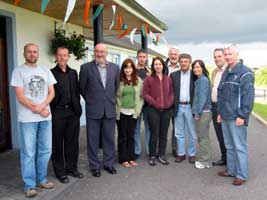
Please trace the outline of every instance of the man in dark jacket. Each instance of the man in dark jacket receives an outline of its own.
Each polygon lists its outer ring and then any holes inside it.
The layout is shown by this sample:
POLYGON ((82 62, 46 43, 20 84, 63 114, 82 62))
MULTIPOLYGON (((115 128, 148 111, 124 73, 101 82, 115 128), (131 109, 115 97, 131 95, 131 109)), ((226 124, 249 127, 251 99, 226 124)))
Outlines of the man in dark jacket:
POLYGON ((104 170, 111 174, 116 174, 117 172, 113 166, 115 161, 115 130, 116 108, 116 100, 115 95, 120 81, 119 66, 106 60, 107 59, 108 51, 104 43, 100 43, 96 45, 94 50, 95 60, 91 62, 83 64, 80 71, 80 91, 86 103, 86 115, 87 137, 87 146, 89 163, 92 175, 99 178, 101 175, 100 169, 102 164, 98 157, 98 153, 100 136, 100 130, 102 134, 104 155, 103 160, 104 170))
POLYGON ((213 53, 214 59, 215 65, 216 63, 216 68, 212 71, 211 78, 211 83, 212 91, 211 95, 212 103, 212 119, 215 131, 219 144, 219 145, 221 152, 221 159, 215 162, 213 162, 213 165, 219 166, 226 165, 226 148, 224 142, 222 129, 221 125, 222 124, 217 122, 217 115, 218 117, 217 109, 217 91, 222 75, 225 70, 227 66, 227 64, 224 55, 224 49, 222 48, 216 48, 213 53))
POLYGON ((254 101, 254 75, 252 71, 242 63, 242 61, 238 60, 238 53, 235 47, 232 46, 224 49, 224 54, 228 65, 222 76, 218 89, 218 116, 217 121, 222 124, 223 135, 227 152, 227 170, 218 173, 219 176, 230 177, 235 177, 233 181, 233 185, 243 185, 248 178, 248 168, 247 145, 247 130, 246 126, 248 125, 249 116, 252 110, 254 101))
POLYGON ((190 54, 180 54, 179 59, 180 70, 172 73, 170 76, 173 82, 174 94, 175 98, 174 103, 174 112, 175 130, 175 134, 177 141, 178 150, 177 151, 177 157, 175 161, 179 163, 186 159, 185 150, 185 126, 187 127, 189 134, 188 157, 189 163, 193 164, 195 160, 196 150, 196 137, 195 126, 192 112, 191 108, 193 100, 194 88, 194 83, 196 78, 190 69, 190 67, 192 60, 190 54))
POLYGON ((51 103, 52 119, 52 162, 55 174, 58 180, 62 183, 69 183, 68 175, 78 178, 83 178, 83 174, 78 171, 77 168, 79 149, 79 140, 80 122, 80 118, 82 111, 80 103, 80 96, 79 91, 78 76, 76 71, 70 68, 67 64, 69 57, 69 50, 65 47, 59 47, 56 53, 56 57, 57 65, 51 70, 57 82, 54 87, 55 87, 55 97, 51 103))

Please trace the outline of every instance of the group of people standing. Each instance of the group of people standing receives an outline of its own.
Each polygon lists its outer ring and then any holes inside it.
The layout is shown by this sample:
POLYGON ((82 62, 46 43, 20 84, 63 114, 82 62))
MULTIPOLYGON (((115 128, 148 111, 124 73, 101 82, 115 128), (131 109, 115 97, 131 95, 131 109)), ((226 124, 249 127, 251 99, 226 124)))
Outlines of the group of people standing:
POLYGON ((199 60, 192 61, 190 54, 184 53, 180 54, 179 50, 175 48, 169 48, 169 58, 165 61, 160 57, 154 57, 150 68, 148 64, 148 53, 142 49, 137 52, 137 64, 131 59, 125 59, 120 67, 113 63, 107 61, 108 50, 105 44, 97 44, 94 50, 95 60, 81 66, 79 78, 77 72, 68 66, 69 50, 65 47, 58 47, 56 54, 57 65, 51 71, 38 65, 38 45, 30 43, 24 46, 25 64, 15 69, 12 75, 11 86, 13 86, 18 100, 18 119, 20 128, 21 160, 22 177, 25 185, 24 190, 27 197, 37 196, 37 186, 47 189, 53 188, 54 184, 46 179, 48 162, 52 152, 52 163, 56 177, 62 183, 69 183, 68 175, 78 178, 83 178, 83 174, 78 169, 80 117, 82 113, 80 102, 80 93, 86 104, 87 155, 91 174, 95 177, 101 177, 101 167, 112 175, 117 173, 114 164, 116 159, 115 152, 115 128, 117 123, 118 141, 118 162, 125 167, 138 166, 137 160, 141 153, 141 122, 143 118, 145 129, 145 151, 149 157, 148 164, 155 167, 158 162, 164 165, 169 165, 166 155, 168 132, 170 121, 173 125, 171 146, 175 162, 180 163, 187 159, 199 169, 208 168, 212 165, 227 165, 226 171, 218 172, 219 176, 234 177, 233 185, 242 185, 248 178, 248 165, 246 139, 247 134, 246 129, 254 98, 254 76, 251 70, 238 59, 238 51, 233 47, 222 49, 215 49, 213 53, 216 68, 212 73, 210 82, 209 73, 203 61, 199 60), (212 163, 211 156, 211 147, 209 135, 209 124, 212 119, 222 155, 220 160, 212 163), (98 154, 100 143, 103 149, 103 161, 100 161, 98 154), (189 138, 187 151, 185 139, 187 133, 189 138))

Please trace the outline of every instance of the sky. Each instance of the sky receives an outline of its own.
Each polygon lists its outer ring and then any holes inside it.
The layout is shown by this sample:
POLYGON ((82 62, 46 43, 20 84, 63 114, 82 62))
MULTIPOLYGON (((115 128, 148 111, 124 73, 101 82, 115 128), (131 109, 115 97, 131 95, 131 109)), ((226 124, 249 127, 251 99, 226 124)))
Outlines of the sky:
POLYGON ((225 47, 233 44, 238 46, 239 52, 239 57, 243 59, 246 65, 250 67, 259 67, 263 65, 267 65, 267 1, 265 0, 177 0, 168 1, 157 0, 136 0, 140 4, 168 26, 168 30, 163 34, 167 41, 168 45, 161 43, 157 46, 149 43, 149 47, 157 51, 162 52, 167 55, 169 46, 175 46, 182 52, 191 54, 194 59, 203 59, 207 65, 214 65, 212 53, 214 48, 225 47))

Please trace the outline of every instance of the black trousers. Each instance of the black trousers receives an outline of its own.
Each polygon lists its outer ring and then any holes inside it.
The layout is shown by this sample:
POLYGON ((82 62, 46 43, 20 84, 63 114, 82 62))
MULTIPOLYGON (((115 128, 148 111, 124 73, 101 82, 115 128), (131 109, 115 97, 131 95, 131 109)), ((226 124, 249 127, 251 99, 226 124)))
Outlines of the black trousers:
POLYGON ((217 112, 217 103, 212 103, 213 120, 213 124, 215 129, 216 135, 219 143, 221 154, 221 159, 225 161, 226 163, 226 149, 224 141, 223 134, 222 130, 221 123, 218 123, 217 120, 218 113, 217 112))
POLYGON ((149 107, 148 108, 148 121, 151 133, 150 132, 149 150, 150 156, 164 156, 166 151, 167 143, 167 139, 168 131, 171 115, 171 109, 167 109, 162 111, 160 111, 151 106, 149 107), (157 144, 158 146, 158 153, 157 150, 157 144))
POLYGON ((52 163, 54 170, 55 174, 57 177, 61 176, 66 175, 66 171, 73 171, 77 170, 77 166, 79 151, 79 140, 80 122, 79 117, 75 116, 73 112, 69 111, 60 110, 53 112, 52 125, 52 163))
POLYGON ((132 117, 132 115, 125 115, 121 113, 120 114, 120 120, 117 120, 118 136, 118 153, 119 163, 127 162, 135 160, 134 149, 134 144, 135 146, 134 139, 134 134, 137 120, 132 117))

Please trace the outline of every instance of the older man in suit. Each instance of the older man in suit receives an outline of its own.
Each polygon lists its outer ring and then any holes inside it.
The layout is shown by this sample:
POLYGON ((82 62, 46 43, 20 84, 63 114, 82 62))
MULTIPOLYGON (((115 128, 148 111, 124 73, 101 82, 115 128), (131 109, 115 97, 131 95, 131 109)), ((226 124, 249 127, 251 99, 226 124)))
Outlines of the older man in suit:
POLYGON ((99 140, 103 139, 103 165, 104 169, 111 174, 116 174, 117 172, 113 166, 115 159, 115 146, 114 142, 115 124, 116 109, 115 106, 116 103, 115 98, 116 91, 119 85, 119 68, 117 65, 107 61, 108 50, 102 42, 96 45, 94 50, 95 60, 91 62, 82 65, 80 72, 80 91, 86 103, 86 113, 87 135, 87 145, 89 165, 93 176, 100 177, 101 175, 100 169, 101 163, 98 157, 99 140), (100 138, 100 131, 102 134, 102 138, 100 138))

